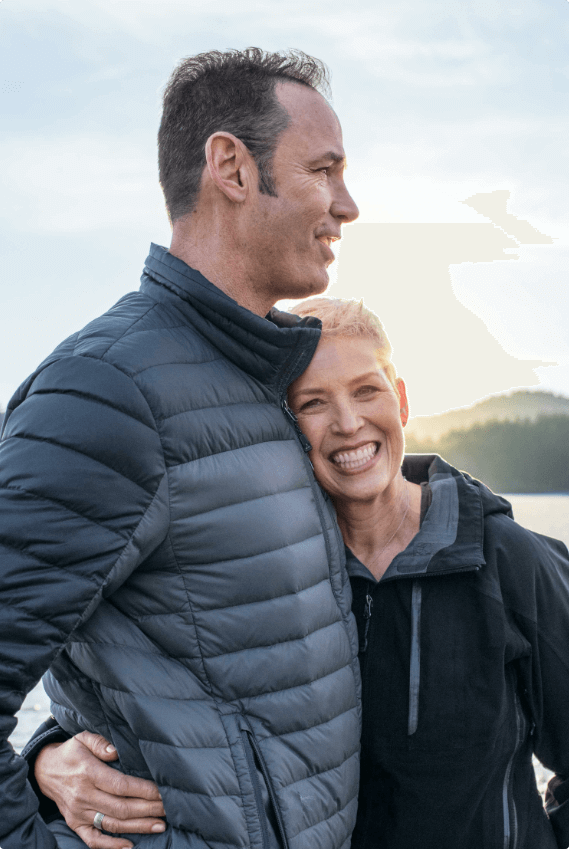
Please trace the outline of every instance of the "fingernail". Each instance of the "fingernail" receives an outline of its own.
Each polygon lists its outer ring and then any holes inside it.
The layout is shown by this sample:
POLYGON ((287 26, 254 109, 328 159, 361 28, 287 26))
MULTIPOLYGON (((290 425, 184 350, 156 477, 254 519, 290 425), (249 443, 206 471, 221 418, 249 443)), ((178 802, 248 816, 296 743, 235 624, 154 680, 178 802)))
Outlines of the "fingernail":
MULTIPOLYGON (((116 748, 113 745, 109 744, 106 748, 106 752, 110 754, 113 754, 117 752, 116 748)), ((128 847, 125 849, 129 849, 128 847)))
POLYGON ((164 832, 166 827, 164 823, 157 823, 152 826, 151 831, 155 833, 164 832))

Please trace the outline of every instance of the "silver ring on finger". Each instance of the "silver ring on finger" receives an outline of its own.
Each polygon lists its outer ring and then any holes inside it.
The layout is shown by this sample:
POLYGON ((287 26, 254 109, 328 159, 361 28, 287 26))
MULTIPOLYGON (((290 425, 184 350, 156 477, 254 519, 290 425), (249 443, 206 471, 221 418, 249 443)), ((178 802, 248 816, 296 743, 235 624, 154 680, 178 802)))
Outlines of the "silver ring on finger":
POLYGON ((98 830, 102 830, 103 826, 104 814, 99 812, 97 812, 94 817, 93 823, 94 827, 98 829, 98 830))

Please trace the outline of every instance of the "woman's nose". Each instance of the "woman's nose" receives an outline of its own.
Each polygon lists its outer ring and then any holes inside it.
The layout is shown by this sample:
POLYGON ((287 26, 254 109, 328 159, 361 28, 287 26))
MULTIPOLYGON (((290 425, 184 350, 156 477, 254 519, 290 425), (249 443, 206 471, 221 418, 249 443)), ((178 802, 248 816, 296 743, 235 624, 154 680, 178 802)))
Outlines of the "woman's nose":
POLYGON ((344 434, 351 434, 357 431, 361 426, 363 422, 361 417, 358 413, 356 408, 349 404, 345 404, 337 407, 335 412, 334 425, 336 432, 344 434))

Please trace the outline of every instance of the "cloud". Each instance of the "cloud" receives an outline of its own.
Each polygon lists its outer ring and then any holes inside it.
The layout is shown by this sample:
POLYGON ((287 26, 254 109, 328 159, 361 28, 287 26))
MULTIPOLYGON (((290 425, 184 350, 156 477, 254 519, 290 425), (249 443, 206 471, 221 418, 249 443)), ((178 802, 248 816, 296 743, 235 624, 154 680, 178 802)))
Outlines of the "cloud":
POLYGON ((0 215, 12 229, 42 232, 81 232, 105 228, 126 229, 147 226, 152 215, 165 215, 158 185, 154 147, 145 148, 144 140, 103 135, 82 135, 55 137, 42 140, 14 136, 0 144, 0 156, 4 164, 0 178, 5 202, 0 209, 0 215))
POLYGON ((511 191, 510 211, 517 216, 528 219, 538 230, 555 238, 561 237, 569 224, 567 204, 567 150, 566 139, 569 135, 569 120, 562 114, 549 116, 546 126, 539 115, 511 116, 491 113, 486 116, 460 116, 453 120, 444 115, 434 115, 429 119, 416 120, 413 115, 384 115, 379 112, 374 115, 352 114, 352 124, 358 131, 346 127, 345 140, 349 161, 347 180, 367 220, 371 220, 371 209, 382 207, 386 212, 378 220, 431 221, 473 221, 481 219, 459 203, 473 194, 501 189, 511 191))

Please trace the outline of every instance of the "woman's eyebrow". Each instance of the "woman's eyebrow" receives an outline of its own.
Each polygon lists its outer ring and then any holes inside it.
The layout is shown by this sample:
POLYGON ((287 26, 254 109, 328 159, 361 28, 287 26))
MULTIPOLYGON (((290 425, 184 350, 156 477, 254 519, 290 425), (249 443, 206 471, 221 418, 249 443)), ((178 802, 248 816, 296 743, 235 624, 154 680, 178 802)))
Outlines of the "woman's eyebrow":
POLYGON ((304 389, 293 391, 292 395, 296 396, 323 393, 326 391, 324 388, 316 387, 309 387, 304 389))
MULTIPOLYGON (((316 386, 310 386, 299 390, 294 390, 292 394, 296 396, 315 394, 322 394, 328 392, 327 388, 316 386)), ((378 377, 378 371, 373 370, 366 373, 358 375, 350 381, 350 384, 360 383, 359 382, 378 377)))

